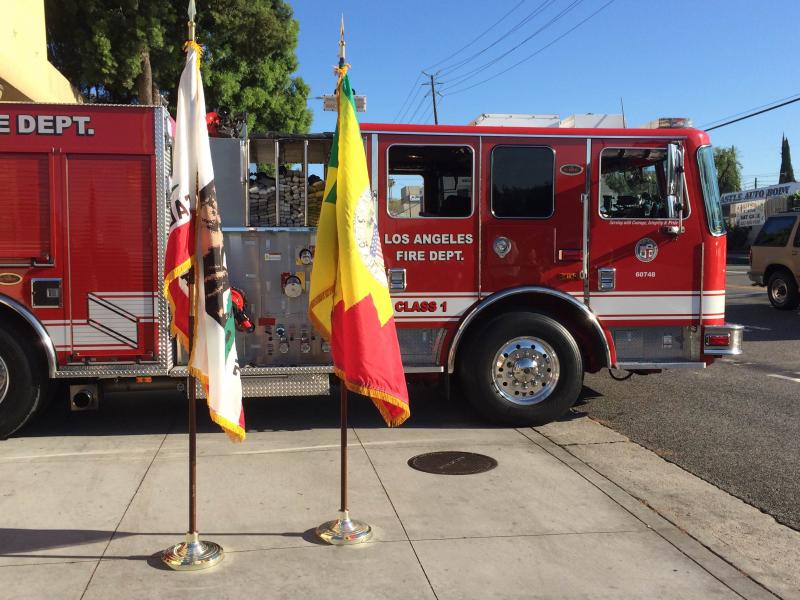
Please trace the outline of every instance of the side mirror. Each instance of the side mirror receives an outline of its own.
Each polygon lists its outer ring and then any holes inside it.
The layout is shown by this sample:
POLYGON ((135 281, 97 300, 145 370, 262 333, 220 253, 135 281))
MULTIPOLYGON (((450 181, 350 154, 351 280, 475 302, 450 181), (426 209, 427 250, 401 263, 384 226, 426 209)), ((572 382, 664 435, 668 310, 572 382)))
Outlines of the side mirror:
POLYGON ((676 227, 667 227, 667 232, 677 234, 682 233, 683 229, 682 223, 683 217, 683 195, 684 191, 683 178, 684 169, 683 156, 683 150, 680 144, 676 143, 668 143, 667 148, 666 188, 667 195, 667 216, 671 219, 678 219, 680 224, 676 227))

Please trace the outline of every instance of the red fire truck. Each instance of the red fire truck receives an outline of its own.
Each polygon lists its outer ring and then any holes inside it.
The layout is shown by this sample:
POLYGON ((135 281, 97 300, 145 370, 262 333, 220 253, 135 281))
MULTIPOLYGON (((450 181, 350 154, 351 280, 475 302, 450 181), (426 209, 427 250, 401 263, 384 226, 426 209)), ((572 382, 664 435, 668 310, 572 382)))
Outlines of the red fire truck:
MULTIPOLYGON (((403 359, 408 374, 435 373, 459 383, 464 394, 487 417, 507 423, 541 423, 558 417, 577 400, 584 373, 612 367, 647 374, 665 369, 704 368, 718 356, 741 353, 742 327, 725 323, 725 239, 711 145, 705 132, 692 129, 586 129, 364 124, 362 128, 403 359)), ((73 408, 95 407, 102 390, 181 385, 186 375, 186 359, 168 337, 168 308, 161 293, 164 248, 170 216, 168 197, 171 141, 166 110, 156 107, 16 104, 0 103, 0 180, 4 210, 0 225, 0 435, 11 435, 35 414, 51 391, 67 383, 73 408)), ((308 282, 315 250, 315 223, 332 136, 267 134, 211 140, 231 283, 245 298, 236 342, 246 396, 304 395, 326 393, 332 369, 328 345, 313 330, 306 316, 308 282)))

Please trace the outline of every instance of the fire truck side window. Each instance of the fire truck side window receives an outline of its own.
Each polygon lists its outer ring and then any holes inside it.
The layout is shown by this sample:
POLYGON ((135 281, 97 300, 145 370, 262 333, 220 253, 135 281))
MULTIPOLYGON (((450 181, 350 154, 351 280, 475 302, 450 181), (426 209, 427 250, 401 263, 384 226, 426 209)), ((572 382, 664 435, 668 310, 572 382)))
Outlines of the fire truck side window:
POLYGON ((418 146, 392 145, 388 153, 388 181, 387 208, 390 215, 396 218, 468 217, 472 211, 473 167, 472 149, 468 146, 418 146))
POLYGON ((554 213, 554 170, 555 158, 553 150, 549 147, 497 146, 491 152, 491 208, 494 216, 500 218, 531 218, 540 219, 549 218, 554 213))
POLYGON ((610 219, 666 219, 668 215, 667 210, 666 178, 666 152, 664 148, 654 149, 632 148, 605 148, 601 154, 600 191, 600 216, 610 219))

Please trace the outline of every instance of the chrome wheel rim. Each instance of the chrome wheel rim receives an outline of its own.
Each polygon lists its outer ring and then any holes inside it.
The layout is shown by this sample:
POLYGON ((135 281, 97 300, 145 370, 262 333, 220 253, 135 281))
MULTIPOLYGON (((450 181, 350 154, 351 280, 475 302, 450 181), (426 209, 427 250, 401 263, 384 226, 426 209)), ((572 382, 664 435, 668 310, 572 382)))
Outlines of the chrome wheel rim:
POLYGON ((527 336, 515 338, 507 342, 496 352, 492 365, 492 378, 495 391, 499 396, 512 403, 527 406, 540 403, 550 396, 558 383, 560 370, 558 358, 552 346, 539 338, 527 336))
POLYGON ((785 281, 780 279, 776 279, 773 283, 772 288, 772 296, 776 303, 782 304, 785 302, 788 295, 788 287, 785 281))
POLYGON ((6 396, 8 391, 9 385, 9 373, 4 359, 0 355, 0 403, 2 403, 6 396))

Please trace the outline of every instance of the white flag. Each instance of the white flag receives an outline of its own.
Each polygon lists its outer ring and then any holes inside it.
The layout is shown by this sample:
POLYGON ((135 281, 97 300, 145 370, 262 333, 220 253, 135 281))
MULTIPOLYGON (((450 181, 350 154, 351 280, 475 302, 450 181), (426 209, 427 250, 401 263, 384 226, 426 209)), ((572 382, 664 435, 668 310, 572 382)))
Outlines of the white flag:
MULTIPOLYGON (((179 269, 181 255, 190 257, 194 275, 196 298, 193 340, 189 362, 189 370, 204 386, 211 417, 234 440, 241 441, 246 437, 240 374, 235 344, 235 328, 230 287, 223 244, 222 226, 218 210, 206 121, 206 110, 199 64, 201 49, 195 42, 188 42, 185 68, 181 76, 178 94, 171 205, 172 223, 168 245, 165 288, 174 311, 189 302, 180 302, 179 295, 187 286, 176 284, 176 277, 189 269, 179 269), (195 243, 191 244, 192 234, 181 234, 189 220, 194 220, 193 232, 195 243)), ((174 314, 173 333, 179 332, 181 319, 174 314)))

